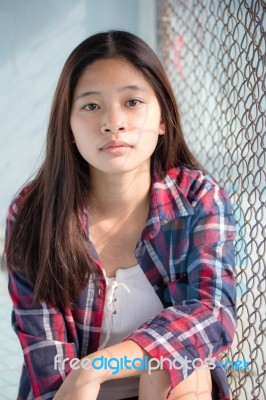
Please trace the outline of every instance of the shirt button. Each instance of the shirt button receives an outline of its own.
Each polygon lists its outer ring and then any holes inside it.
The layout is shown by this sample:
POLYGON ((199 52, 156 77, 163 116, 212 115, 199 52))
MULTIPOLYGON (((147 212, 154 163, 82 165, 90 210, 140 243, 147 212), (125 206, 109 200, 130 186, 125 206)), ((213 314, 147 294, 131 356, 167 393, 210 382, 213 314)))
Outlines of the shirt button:
POLYGON ((116 310, 115 309, 112 313, 112 314, 116 314, 116 310))

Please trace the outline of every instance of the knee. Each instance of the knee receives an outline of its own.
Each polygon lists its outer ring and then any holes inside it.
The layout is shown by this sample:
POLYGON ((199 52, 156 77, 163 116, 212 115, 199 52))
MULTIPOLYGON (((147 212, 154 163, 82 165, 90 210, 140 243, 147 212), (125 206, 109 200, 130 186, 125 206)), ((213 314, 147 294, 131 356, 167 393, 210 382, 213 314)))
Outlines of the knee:
POLYGON ((196 370, 173 389, 172 390, 170 396, 168 400, 211 400, 212 396, 211 397, 212 389, 212 383, 210 371, 207 367, 203 367, 196 370))

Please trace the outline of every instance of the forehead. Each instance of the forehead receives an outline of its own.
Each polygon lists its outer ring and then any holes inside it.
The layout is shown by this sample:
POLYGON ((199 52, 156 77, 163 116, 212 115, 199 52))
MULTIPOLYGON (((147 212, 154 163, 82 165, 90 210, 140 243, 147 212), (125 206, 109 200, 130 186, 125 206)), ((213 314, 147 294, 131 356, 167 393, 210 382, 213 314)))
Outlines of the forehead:
POLYGON ((121 57, 116 57, 118 58, 102 59, 98 60, 87 66, 82 73, 77 83, 75 90, 82 88, 83 86, 94 87, 99 87, 103 88, 107 86, 117 85, 126 86, 140 85, 153 90, 150 84, 144 74, 129 61, 121 57))

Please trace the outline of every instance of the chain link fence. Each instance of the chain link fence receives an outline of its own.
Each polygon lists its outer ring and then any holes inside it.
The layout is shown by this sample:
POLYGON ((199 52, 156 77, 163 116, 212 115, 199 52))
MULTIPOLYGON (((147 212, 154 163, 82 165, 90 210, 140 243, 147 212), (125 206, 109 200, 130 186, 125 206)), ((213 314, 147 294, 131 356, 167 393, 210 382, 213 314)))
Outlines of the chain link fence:
POLYGON ((224 355, 224 359, 250 361, 249 370, 245 368, 237 369, 232 367, 227 369, 232 400, 266 400, 265 353, 266 278, 265 233, 266 211, 265 207, 266 193, 266 174, 265 147, 266 143, 265 120, 266 99, 265 92, 265 26, 266 2, 261 0, 248 1, 232 0, 157 0, 158 14, 158 33, 159 53, 175 91, 181 113, 183 127, 187 142, 200 161, 226 190, 230 196, 237 224, 238 236, 236 242, 238 293, 238 326, 232 349, 224 355))

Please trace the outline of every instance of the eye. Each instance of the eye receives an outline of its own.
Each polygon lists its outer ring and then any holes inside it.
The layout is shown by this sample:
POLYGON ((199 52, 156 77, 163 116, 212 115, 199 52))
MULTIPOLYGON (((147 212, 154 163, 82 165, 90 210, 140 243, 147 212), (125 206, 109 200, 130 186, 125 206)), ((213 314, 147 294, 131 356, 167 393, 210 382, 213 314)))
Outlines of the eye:
POLYGON ((131 107, 134 107, 140 104, 141 103, 142 103, 140 100, 136 99, 131 99, 127 101, 126 104, 127 104, 131 107))
POLYGON ((94 103, 89 103, 82 107, 83 110, 89 111, 93 111, 97 109, 98 108, 100 107, 96 104, 94 103))

